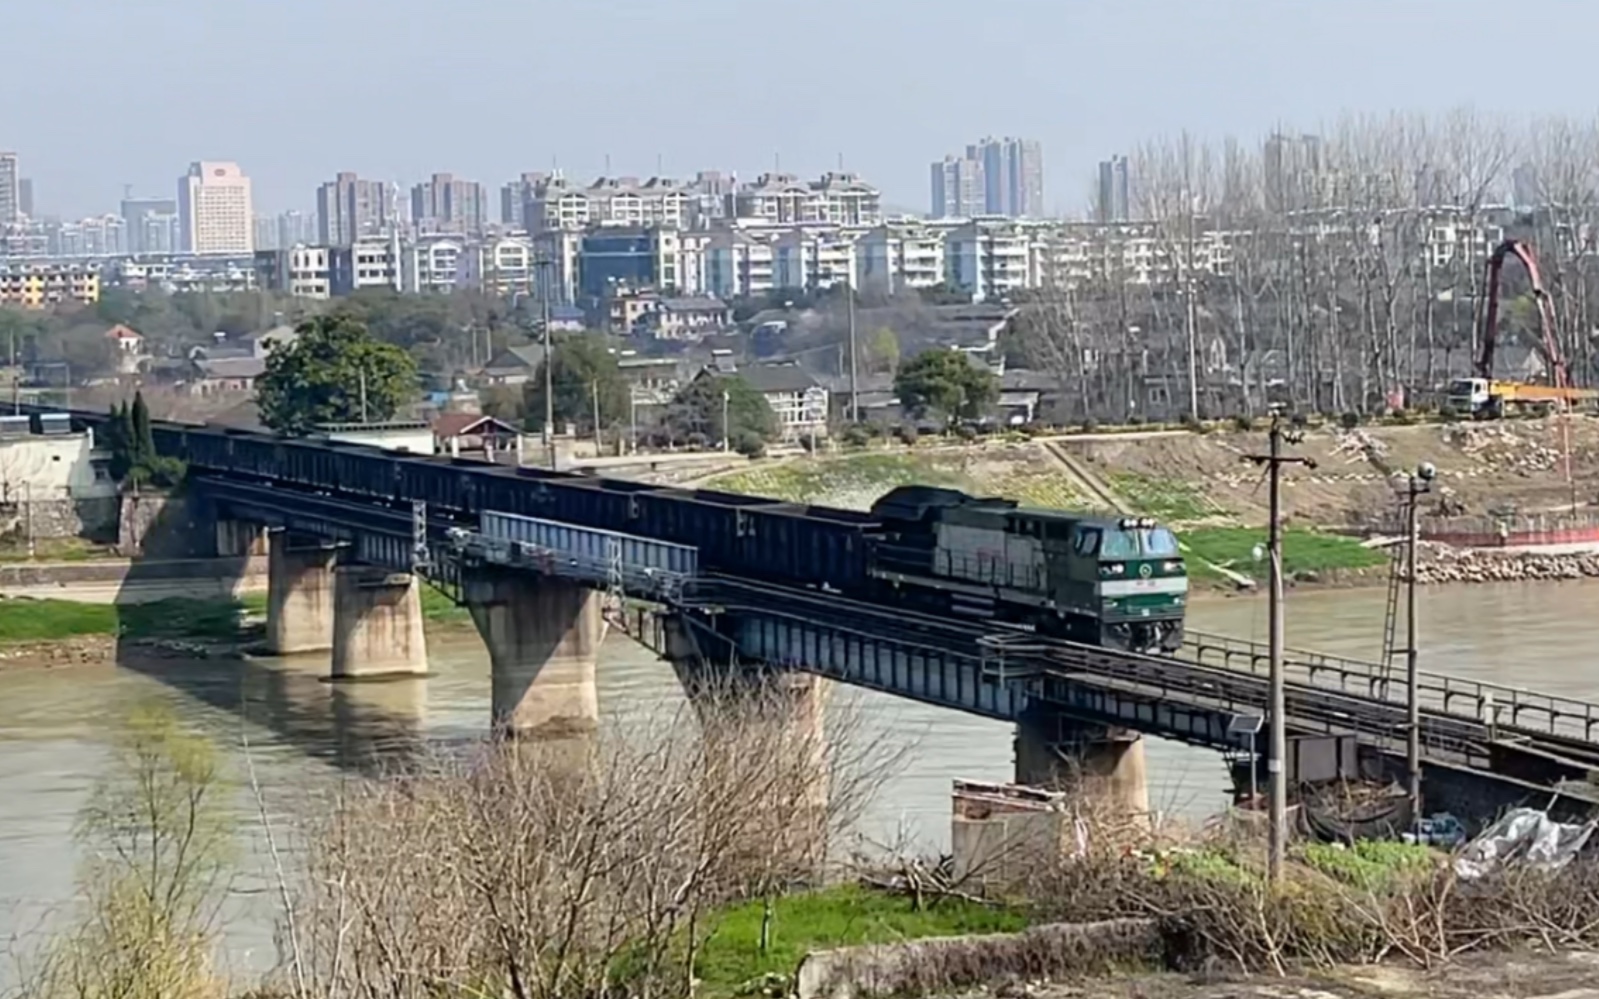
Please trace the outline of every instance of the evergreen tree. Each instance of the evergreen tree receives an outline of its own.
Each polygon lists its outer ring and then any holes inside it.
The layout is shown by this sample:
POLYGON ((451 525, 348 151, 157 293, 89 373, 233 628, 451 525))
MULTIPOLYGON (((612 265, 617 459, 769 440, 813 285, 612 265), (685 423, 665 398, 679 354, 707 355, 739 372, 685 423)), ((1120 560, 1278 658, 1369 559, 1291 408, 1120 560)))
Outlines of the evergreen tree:
POLYGON ((109 471, 113 479, 119 482, 124 479, 132 467, 131 444, 129 437, 129 427, 130 419, 126 402, 112 404, 109 421, 105 424, 105 438, 104 445, 111 453, 109 471))
POLYGON ((131 411, 131 427, 132 437, 130 450, 133 466, 148 469, 154 467, 157 457, 151 428, 148 408, 142 396, 142 392, 136 392, 131 411))

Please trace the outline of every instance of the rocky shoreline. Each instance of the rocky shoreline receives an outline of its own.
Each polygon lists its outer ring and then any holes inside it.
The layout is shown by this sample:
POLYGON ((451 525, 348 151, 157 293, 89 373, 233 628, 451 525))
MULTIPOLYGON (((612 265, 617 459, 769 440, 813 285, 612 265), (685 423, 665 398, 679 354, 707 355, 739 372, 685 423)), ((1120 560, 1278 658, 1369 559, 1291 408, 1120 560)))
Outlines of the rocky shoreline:
POLYGON ((1418 550, 1417 581, 1423 584, 1553 581, 1599 578, 1599 553, 1572 553, 1505 552, 1488 549, 1467 549, 1438 544, 1423 543, 1418 550))

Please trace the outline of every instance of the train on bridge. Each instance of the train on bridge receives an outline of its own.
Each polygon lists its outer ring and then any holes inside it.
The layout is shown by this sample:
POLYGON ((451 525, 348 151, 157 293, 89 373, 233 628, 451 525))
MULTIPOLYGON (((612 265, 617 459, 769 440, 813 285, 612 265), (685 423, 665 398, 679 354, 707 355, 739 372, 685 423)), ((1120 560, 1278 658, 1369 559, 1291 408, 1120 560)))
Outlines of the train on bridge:
POLYGON ((398 508, 425 502, 430 523, 474 525, 485 511, 521 515, 694 546, 702 571, 838 593, 851 598, 1018 625, 1068 640, 1139 652, 1173 652, 1181 648, 1188 584, 1184 563, 1172 532, 1150 520, 1109 518, 1021 507, 1014 502, 925 487, 900 487, 880 499, 868 514, 718 491, 669 487, 574 473, 389 451, 363 445, 308 440, 216 427, 164 422, 151 425, 158 452, 184 460, 192 471, 398 508))

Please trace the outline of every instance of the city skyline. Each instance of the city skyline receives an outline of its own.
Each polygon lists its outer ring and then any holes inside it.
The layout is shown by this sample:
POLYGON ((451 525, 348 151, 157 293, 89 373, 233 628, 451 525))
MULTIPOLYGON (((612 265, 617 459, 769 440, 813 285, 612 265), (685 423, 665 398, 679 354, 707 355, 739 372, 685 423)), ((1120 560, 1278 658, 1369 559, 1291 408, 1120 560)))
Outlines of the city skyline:
POLYGON ((619 172, 682 175, 713 165, 750 177, 781 162, 783 171, 811 176, 839 165, 873 179, 893 206, 925 207, 928 162, 976 134, 1035 137, 1048 152, 1046 212, 1081 212, 1089 199, 1095 165, 1111 151, 1127 152, 1146 137, 1186 130, 1256 140, 1272 121, 1314 133, 1346 107, 1380 112, 1397 104, 1426 113, 1474 103, 1487 113, 1589 115, 1594 108, 1581 79, 1583 27, 1599 24, 1599 11, 1533 1, 1529 19, 1557 11, 1560 24, 1540 62, 1549 79, 1537 92, 1499 87, 1488 73, 1459 73, 1458 65, 1492 65, 1503 59, 1503 37, 1489 28, 1501 12, 1482 0, 1460 0, 1446 20, 1368 0, 1288 11, 1262 0, 1235 0, 1220 7, 1139 0, 1109 7, 1007 0, 974 16, 946 1, 883 0, 867 9, 819 0, 811 16, 850 26, 825 42, 830 92, 873 95, 865 101, 796 100, 796 66, 815 66, 815 41, 783 33, 779 14, 726 0, 684 3, 602 0, 606 16, 626 25, 602 74, 585 73, 586 51, 557 47, 529 65, 523 50, 527 37, 579 37, 592 23, 593 11, 533 8, 503 0, 468 0, 463 17, 485 29, 464 51, 443 53, 409 15, 372 0, 218 5, 198 0, 155 0, 156 7, 115 9, 85 0, 14 11, 0 53, 20 78, 52 80, 50 101, 22 101, 9 108, 0 150, 19 152, 40 212, 78 218, 113 206, 127 183, 141 196, 166 195, 174 172, 193 159, 235 160, 254 177, 260 211, 309 210, 315 186, 342 169, 414 184, 443 169, 494 186, 523 172, 560 166, 572 178, 619 172), (975 59, 979 76, 1002 88, 950 86, 928 74, 929 65, 975 59), (236 96, 247 81, 269 81, 269 97, 241 115, 236 96), (321 67, 304 78, 280 72, 286 51, 321 67), (520 94, 551 94, 531 119, 512 113, 520 94), (680 114, 662 115, 642 95, 668 92, 680 114), (61 51, 96 69, 90 74, 59 73, 61 51), (716 51, 715 60, 637 57, 662 52, 716 51), (1137 37, 1136 61, 1120 46, 1089 41, 1137 37), (325 29, 310 38, 295 26, 312 16, 325 29), (428 86, 411 86, 418 66, 428 66, 428 86), (62 129, 63 121, 92 122, 93 128, 62 129), (152 103, 149 93, 183 95, 152 103))

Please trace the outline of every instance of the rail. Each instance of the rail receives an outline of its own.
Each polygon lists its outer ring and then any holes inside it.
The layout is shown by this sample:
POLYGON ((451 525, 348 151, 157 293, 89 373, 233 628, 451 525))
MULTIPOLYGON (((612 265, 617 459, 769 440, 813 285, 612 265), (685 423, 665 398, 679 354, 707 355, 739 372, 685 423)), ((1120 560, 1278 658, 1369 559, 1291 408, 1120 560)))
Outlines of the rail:
MULTIPOLYGON (((1537 692, 1508 685, 1418 670, 1418 692, 1422 710, 1468 719, 1486 726, 1493 738, 1500 731, 1593 742, 1599 734, 1599 704, 1537 692)), ((1399 706, 1406 704, 1405 677, 1403 670, 1390 670, 1380 664, 1294 649, 1284 649, 1285 677, 1322 689, 1333 689, 1381 703, 1399 706)), ((1196 664, 1260 676, 1269 674, 1269 649, 1263 642, 1189 631, 1181 657, 1196 664)))

